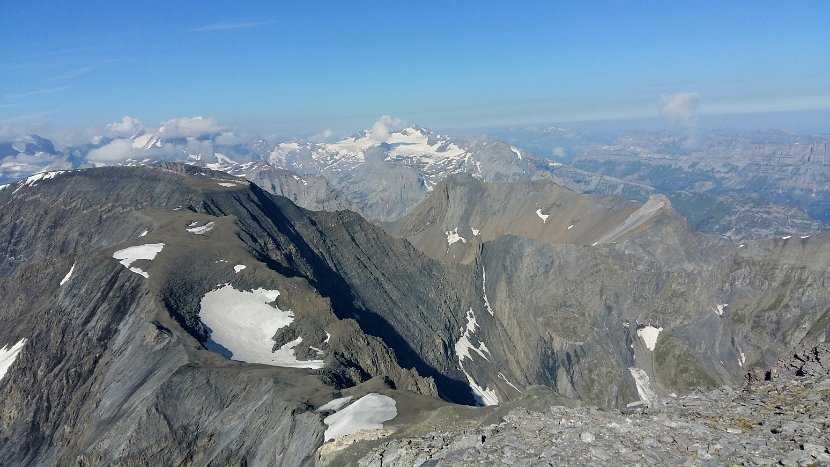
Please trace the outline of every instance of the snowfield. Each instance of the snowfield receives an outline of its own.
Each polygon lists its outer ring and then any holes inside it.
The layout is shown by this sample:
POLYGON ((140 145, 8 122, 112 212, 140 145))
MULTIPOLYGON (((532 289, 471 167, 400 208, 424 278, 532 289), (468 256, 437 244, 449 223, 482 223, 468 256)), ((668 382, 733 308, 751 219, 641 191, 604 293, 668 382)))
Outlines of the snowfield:
POLYGON ((153 260, 159 252, 161 252, 165 244, 163 243, 158 243, 156 244, 147 244, 130 247, 117 251, 113 253, 113 258, 120 260, 120 263, 131 271, 148 278, 150 277, 146 272, 136 267, 131 267, 132 263, 138 260, 153 260))
POLYGON ((330 411, 337 411, 341 409, 353 399, 352 395, 340 398, 337 398, 321 406, 316 410, 317 412, 330 411))
POLYGON ((363 430, 375 430, 383 428, 383 422, 391 420, 397 416, 396 401, 390 397, 373 393, 364 396, 345 408, 325 418, 324 422, 328 427, 324 434, 325 442, 363 430))
POLYGON ((654 351, 659 334, 663 329, 662 327, 657 328, 649 325, 637 330, 638 337, 642 338, 646 346, 650 351, 654 351))
POLYGON ((293 349, 303 341, 301 337, 284 345, 275 351, 273 337, 278 330, 290 324, 295 319, 291 310, 282 310, 273 304, 280 293, 276 290, 256 289, 252 291, 242 291, 234 289, 230 284, 206 294, 201 301, 200 319, 209 328, 209 337, 205 345, 208 349, 227 356, 233 360, 251 363, 260 363, 274 366, 318 369, 324 367, 323 360, 313 360, 303 361, 297 360, 293 349))

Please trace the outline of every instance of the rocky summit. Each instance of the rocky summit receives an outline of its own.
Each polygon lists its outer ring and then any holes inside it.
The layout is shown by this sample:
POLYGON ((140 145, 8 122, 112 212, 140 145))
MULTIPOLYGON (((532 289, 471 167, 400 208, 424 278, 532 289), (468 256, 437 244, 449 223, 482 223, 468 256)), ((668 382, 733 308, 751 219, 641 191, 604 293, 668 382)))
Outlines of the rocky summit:
POLYGON ((725 387, 712 391, 696 391, 683 397, 668 397, 648 406, 637 404, 615 411, 591 407, 570 408, 563 405, 548 405, 550 401, 538 393, 519 402, 496 422, 456 431, 435 431, 416 437, 403 436, 386 442, 367 453, 352 453, 360 466, 524 465, 830 465, 830 346, 824 345, 799 354, 777 368, 762 371, 776 376, 758 381, 748 373, 747 384, 738 388, 725 387))

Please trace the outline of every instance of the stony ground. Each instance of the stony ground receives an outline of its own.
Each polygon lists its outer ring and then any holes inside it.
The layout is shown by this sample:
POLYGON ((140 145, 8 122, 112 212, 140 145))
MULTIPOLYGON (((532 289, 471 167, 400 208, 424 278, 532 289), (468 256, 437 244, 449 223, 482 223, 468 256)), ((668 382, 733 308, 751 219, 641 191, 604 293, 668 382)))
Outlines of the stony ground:
POLYGON ((830 465, 830 374, 825 371, 805 372, 782 363, 771 381, 752 381, 744 388, 723 388, 715 391, 693 393, 685 397, 662 399, 650 408, 642 405, 619 410, 553 407, 537 413, 523 408, 514 409, 498 423, 466 432, 435 432, 423 437, 391 440, 360 460, 359 464, 368 466, 507 465, 830 465))

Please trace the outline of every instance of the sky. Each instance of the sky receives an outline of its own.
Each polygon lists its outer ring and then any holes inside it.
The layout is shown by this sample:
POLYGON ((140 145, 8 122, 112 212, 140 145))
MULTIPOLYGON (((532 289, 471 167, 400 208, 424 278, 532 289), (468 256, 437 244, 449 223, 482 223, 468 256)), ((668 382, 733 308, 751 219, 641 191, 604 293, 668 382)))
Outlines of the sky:
POLYGON ((3 0, 0 5, 0 126, 48 124, 76 127, 102 126, 129 116, 151 126, 172 118, 206 116, 229 127, 269 134, 311 133, 329 129, 340 132, 358 131, 386 113, 436 129, 548 122, 660 117, 685 126, 699 115, 830 110, 830 1, 679 2, 661 1, 508 2, 472 1, 316 1, 242 2, 204 1, 78 2, 3 0))

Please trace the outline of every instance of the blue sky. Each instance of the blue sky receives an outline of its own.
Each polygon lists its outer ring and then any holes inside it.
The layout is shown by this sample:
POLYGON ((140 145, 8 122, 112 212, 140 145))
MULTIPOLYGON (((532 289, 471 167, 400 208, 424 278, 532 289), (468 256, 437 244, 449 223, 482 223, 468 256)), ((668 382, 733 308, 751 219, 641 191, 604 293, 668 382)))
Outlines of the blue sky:
POLYGON ((24 125, 47 121, 70 126, 102 125, 130 114, 151 126, 169 118, 201 115, 214 117, 224 124, 265 133, 313 132, 327 128, 350 132, 366 126, 384 113, 436 128, 657 116, 664 93, 694 93, 702 114, 830 109, 830 5, 829 1, 681 2, 461 2, 347 2, 343 1, 201 2, 56 2, 5 0, 0 3, 0 125, 24 125))

